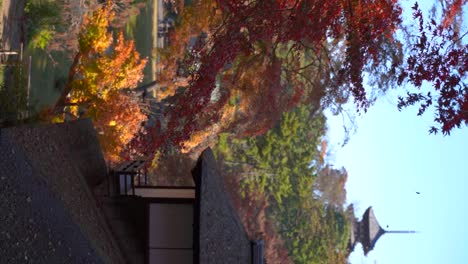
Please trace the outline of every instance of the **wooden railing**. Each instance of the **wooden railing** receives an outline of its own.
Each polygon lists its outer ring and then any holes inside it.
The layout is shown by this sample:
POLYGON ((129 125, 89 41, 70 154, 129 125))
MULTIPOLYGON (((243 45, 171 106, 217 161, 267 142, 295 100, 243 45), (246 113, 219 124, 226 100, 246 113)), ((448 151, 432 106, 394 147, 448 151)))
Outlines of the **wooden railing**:
POLYGON ((148 185, 148 179, 145 166, 146 160, 134 160, 125 163, 120 166, 115 170, 113 172, 114 180, 117 181, 117 193, 120 195, 126 195, 130 194, 135 195, 135 186, 144 186, 148 185))

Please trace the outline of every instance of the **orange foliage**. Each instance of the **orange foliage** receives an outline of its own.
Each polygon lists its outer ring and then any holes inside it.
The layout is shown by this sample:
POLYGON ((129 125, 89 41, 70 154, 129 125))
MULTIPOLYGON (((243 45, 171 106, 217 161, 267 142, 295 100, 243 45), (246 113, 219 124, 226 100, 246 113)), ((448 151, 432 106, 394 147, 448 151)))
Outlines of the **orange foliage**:
MULTIPOLYGON (((170 45, 164 50, 159 50, 161 57, 158 67, 162 69, 162 73, 157 77, 161 87, 165 89, 158 94, 158 99, 161 100, 167 97, 174 95, 176 91, 179 87, 187 87, 191 81, 191 77, 185 77, 179 76, 179 68, 186 53, 189 48, 188 44, 191 38, 195 38, 203 32, 207 33, 211 31, 213 27, 219 23, 221 17, 218 11, 216 1, 210 0, 196 0, 191 6, 181 8, 184 10, 180 14, 180 23, 170 34, 170 45)), ((173 1, 173 7, 178 6, 183 6, 183 1, 173 1)))
POLYGON ((52 41, 47 47, 47 52, 58 51, 64 51, 69 55, 78 48, 78 36, 79 32, 82 28, 83 23, 87 23, 89 18, 85 14, 89 12, 97 11, 96 14, 101 12, 101 22, 105 23, 114 28, 121 28, 127 23, 130 16, 139 15, 140 9, 144 7, 146 3, 142 2, 136 4, 134 0, 127 0, 87 1, 69 0, 54 0, 60 8, 61 25, 55 28, 55 30, 52 41))
MULTIPOLYGON (((202 130, 192 133, 189 140, 184 141, 182 144, 182 153, 189 153, 197 150, 201 151, 207 147, 212 145, 217 139, 217 135, 222 132, 230 130, 231 125, 235 120, 237 115, 236 110, 237 107, 235 105, 225 104, 221 110, 221 118, 219 122, 211 125, 202 130)), ((195 157, 198 156, 197 153, 193 153, 195 157)))
POLYGON ((89 109, 89 115, 95 120, 94 125, 98 132, 101 145, 106 159, 112 162, 117 162, 121 160, 120 154, 125 146, 139 130, 143 121, 146 121, 147 117, 142 111, 136 99, 120 93, 113 93, 108 98, 108 100, 97 102, 89 109))
POLYGON ((142 122, 147 119, 143 113, 137 100, 129 95, 123 94, 119 91, 126 88, 134 88, 143 79, 143 69, 147 60, 140 58, 140 54, 135 49, 134 42, 125 40, 121 31, 115 41, 109 27, 114 15, 109 1, 104 7, 98 9, 89 15, 85 16, 78 36, 79 48, 69 72, 68 82, 55 107, 61 110, 66 104, 68 95, 70 95, 69 102, 73 104, 70 108, 73 115, 78 116, 78 110, 83 111, 84 115, 92 118, 96 129, 106 158, 113 163, 121 159, 120 155, 126 145, 140 129, 142 122))
POLYGON ((98 86, 102 87, 100 91, 108 91, 136 87, 139 82, 143 79, 143 70, 148 59, 141 59, 139 54, 135 49, 134 42, 130 40, 128 41, 124 40, 123 34, 121 31, 118 36, 116 44, 112 53, 108 56, 102 56, 98 58, 95 63, 99 70, 100 77, 97 81, 98 86))
POLYGON ((96 98, 101 98, 105 100, 110 92, 126 88, 131 88, 136 87, 143 77, 143 69, 146 63, 147 59, 141 59, 139 53, 135 50, 134 41, 125 41, 121 31, 113 48, 107 40, 102 42, 91 39, 90 43, 97 46, 87 46, 91 44, 83 44, 83 49, 79 51, 83 54, 79 63, 75 69, 75 76, 79 76, 73 80, 71 84, 73 101, 81 102, 96 98), (112 51, 107 54, 104 50, 112 48, 112 51))
MULTIPOLYGON (((175 77, 169 74, 165 74, 159 77, 158 82, 161 87, 158 91, 156 95, 156 99, 158 100, 162 100, 171 96, 175 95, 176 92, 179 87, 187 87, 189 84, 191 78, 179 77, 175 77), (172 77, 172 80, 167 78, 172 77)), ((175 70, 176 69, 164 68, 164 72, 174 72, 175 70)))
POLYGON ((220 126, 215 125, 206 129, 194 132, 195 133, 191 134, 190 139, 182 143, 182 153, 187 153, 189 152, 196 147, 200 145, 205 144, 208 139, 209 139, 211 135, 215 135, 218 133, 214 131, 219 129, 216 128, 220 126))
POLYGON ((327 155, 327 150, 328 142, 327 140, 323 140, 321 143, 320 152, 320 160, 323 164, 324 163, 326 155, 327 155))

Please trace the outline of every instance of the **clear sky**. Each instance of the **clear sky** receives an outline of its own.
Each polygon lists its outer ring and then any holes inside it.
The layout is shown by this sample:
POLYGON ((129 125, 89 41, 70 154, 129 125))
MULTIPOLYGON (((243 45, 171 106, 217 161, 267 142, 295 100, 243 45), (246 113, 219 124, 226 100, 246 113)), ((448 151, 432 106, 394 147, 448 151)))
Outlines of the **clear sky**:
MULTIPOLYGON (((428 135, 427 131, 433 116, 416 117, 414 108, 399 113, 395 106, 382 99, 366 114, 357 118, 358 128, 347 145, 342 148, 336 147, 330 161, 337 166, 343 166, 348 170, 347 195, 348 202, 355 204, 356 215, 360 218, 367 207, 373 206, 377 218, 383 228, 389 225, 389 230, 416 230, 421 232, 416 234, 387 234, 380 238, 374 251, 365 258, 359 245, 351 257, 352 264, 364 263, 395 264, 415 263, 434 264, 446 263, 457 264, 468 263, 468 128, 464 128, 453 132, 450 136, 428 135)), ((341 118, 331 118, 329 139, 336 144, 344 137, 340 133, 341 118)))
MULTIPOLYGON (((343 138, 342 117, 329 117, 329 139, 332 146, 330 160, 337 167, 343 166, 348 170, 347 201, 355 205, 356 215, 360 218, 367 207, 372 206, 379 222, 384 229, 393 230, 416 230, 420 232, 416 234, 385 234, 377 243, 375 248, 366 258, 363 254, 362 247, 358 245, 350 258, 352 264, 366 263, 373 264, 438 264, 442 263, 459 264, 468 264, 468 127, 454 130, 450 136, 429 135, 428 130, 433 123, 433 116, 431 111, 420 117, 415 116, 418 108, 414 107, 398 112, 396 105, 398 91, 394 91, 382 98, 365 114, 356 118, 357 129, 346 146, 340 147, 343 138)), ((431 4, 425 3, 426 8, 431 4)))

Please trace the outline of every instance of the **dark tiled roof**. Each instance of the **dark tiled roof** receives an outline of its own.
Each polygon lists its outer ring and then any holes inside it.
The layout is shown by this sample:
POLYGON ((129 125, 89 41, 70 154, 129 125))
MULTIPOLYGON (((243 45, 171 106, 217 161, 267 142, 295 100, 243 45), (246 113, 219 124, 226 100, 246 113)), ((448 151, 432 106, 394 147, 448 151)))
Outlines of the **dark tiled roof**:
POLYGON ((363 244, 363 248, 366 256, 373 248, 378 240, 385 232, 381 227, 376 218, 373 211, 372 207, 369 207, 365 212, 361 221, 362 222, 363 230, 364 234, 361 243, 363 244))
POLYGON ((16 127, 0 130, 0 253, 2 261, 9 263, 123 263, 120 253, 106 224, 101 216, 94 199, 84 179, 83 173, 99 175, 105 167, 94 130, 89 119, 60 125, 41 125, 16 127))
POLYGON ((196 194, 197 198, 196 203, 199 215, 195 217, 195 226, 199 225, 198 234, 194 235, 195 243, 195 253, 199 248, 198 255, 199 263, 208 264, 214 263, 233 264, 247 264, 251 262, 251 246, 244 229, 234 209, 224 188, 223 180, 217 169, 215 159, 211 150, 207 149, 202 154, 193 173, 196 184, 196 194))

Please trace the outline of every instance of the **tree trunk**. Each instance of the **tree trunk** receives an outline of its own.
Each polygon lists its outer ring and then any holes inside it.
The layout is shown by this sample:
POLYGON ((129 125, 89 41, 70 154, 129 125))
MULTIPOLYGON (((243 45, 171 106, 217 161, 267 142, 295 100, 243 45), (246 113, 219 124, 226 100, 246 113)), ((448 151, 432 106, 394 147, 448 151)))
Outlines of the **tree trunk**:
POLYGON ((66 100, 68 95, 71 91, 72 88, 71 83, 72 82, 77 70, 76 69, 77 66, 79 62, 83 55, 83 54, 79 52, 75 56, 69 71, 67 82, 60 96, 56 102, 54 106, 54 112, 56 111, 61 108, 66 105, 66 100))
POLYGON ((130 89, 140 95, 148 93, 149 90, 156 89, 159 82, 155 80, 151 82, 140 86, 133 89, 130 89))

